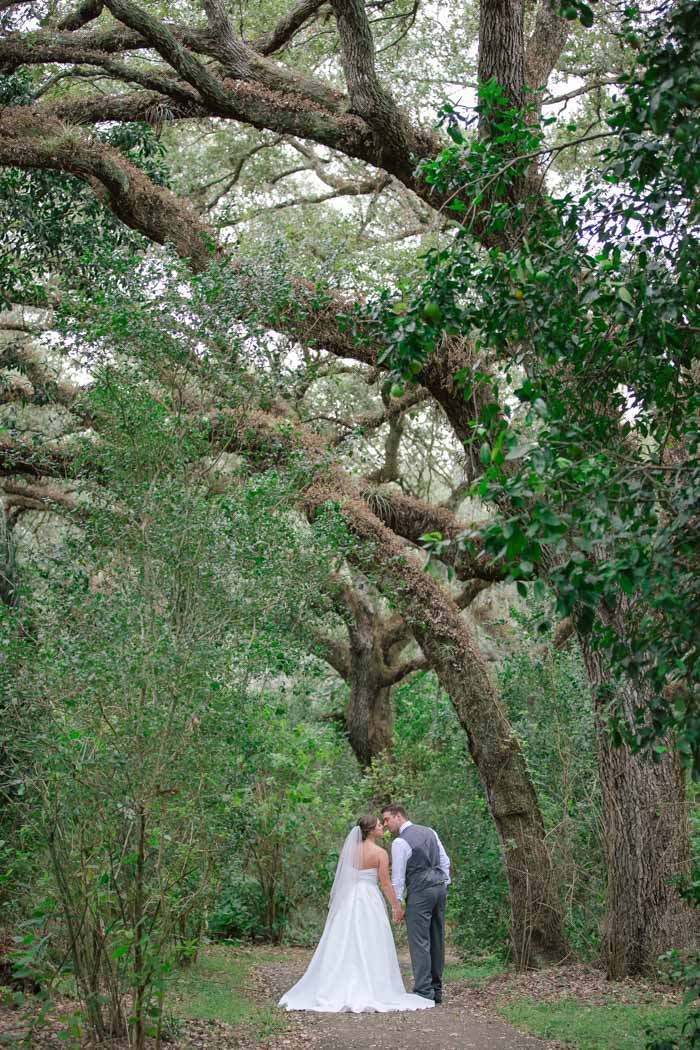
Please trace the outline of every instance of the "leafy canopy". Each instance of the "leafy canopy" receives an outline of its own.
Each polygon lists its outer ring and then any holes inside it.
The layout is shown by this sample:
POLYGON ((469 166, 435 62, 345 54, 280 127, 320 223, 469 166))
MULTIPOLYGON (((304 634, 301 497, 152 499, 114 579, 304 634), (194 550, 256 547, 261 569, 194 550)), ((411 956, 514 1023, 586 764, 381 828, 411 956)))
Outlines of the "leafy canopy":
POLYGON ((523 594, 528 580, 543 594, 545 572, 553 587, 558 615, 575 615, 578 627, 609 660, 618 679, 644 683, 646 702, 633 723, 620 718, 617 728, 638 746, 653 745, 670 729, 680 730, 680 748, 700 774, 697 626, 700 616, 698 573, 698 498, 700 491, 698 449, 697 336, 700 59, 693 29, 694 4, 680 0, 646 28, 632 8, 624 31, 639 47, 638 63, 611 112, 603 148, 579 191, 542 197, 537 164, 552 153, 538 127, 508 105, 496 83, 483 85, 476 117, 464 121, 451 106, 442 115, 454 143, 423 169, 428 181, 454 195, 450 208, 465 213, 464 188, 471 202, 464 226, 448 244, 426 255, 427 275, 414 293, 406 281, 399 294, 385 292, 372 307, 372 316, 391 341, 386 355, 401 382, 415 378, 445 335, 467 335, 473 342, 475 367, 456 374, 466 401, 475 398, 480 410, 472 430, 484 471, 475 490, 499 509, 498 517, 478 534, 487 554, 505 562, 523 594), (480 115, 497 134, 481 140, 469 126, 480 115), (511 192, 529 181, 536 186, 530 195, 511 192))

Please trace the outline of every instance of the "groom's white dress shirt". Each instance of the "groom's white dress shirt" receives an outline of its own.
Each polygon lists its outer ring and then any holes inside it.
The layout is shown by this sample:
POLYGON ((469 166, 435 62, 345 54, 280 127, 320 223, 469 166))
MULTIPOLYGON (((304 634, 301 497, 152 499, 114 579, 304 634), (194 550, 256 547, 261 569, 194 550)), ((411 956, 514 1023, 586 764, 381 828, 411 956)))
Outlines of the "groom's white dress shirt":
MULTIPOLYGON (((399 830, 399 836, 395 837, 392 843, 392 866, 391 881, 399 901, 403 900, 405 881, 406 866, 413 852, 411 847, 405 839, 400 838, 400 834, 403 829, 412 825, 412 821, 404 821, 399 830)), ((439 849, 440 862, 439 866, 446 876, 446 884, 450 885, 450 860, 437 834, 434 831, 439 849)))

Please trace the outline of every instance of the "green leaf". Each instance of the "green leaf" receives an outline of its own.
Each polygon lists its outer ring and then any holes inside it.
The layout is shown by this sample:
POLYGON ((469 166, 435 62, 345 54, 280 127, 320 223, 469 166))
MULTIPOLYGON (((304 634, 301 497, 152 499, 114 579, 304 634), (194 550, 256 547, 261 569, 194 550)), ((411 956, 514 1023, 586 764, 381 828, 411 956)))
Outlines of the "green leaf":
POLYGON ((577 628, 584 634, 588 634, 592 631, 594 620, 594 609, 590 606, 586 605, 582 609, 577 619, 577 628))
POLYGON ((634 579, 625 573, 620 573, 617 578, 619 584, 624 593, 630 595, 634 593, 635 588, 634 579))
POLYGON ((578 16, 581 23, 586 29, 592 27, 594 20, 594 14, 592 9, 585 3, 579 3, 579 12, 578 16))

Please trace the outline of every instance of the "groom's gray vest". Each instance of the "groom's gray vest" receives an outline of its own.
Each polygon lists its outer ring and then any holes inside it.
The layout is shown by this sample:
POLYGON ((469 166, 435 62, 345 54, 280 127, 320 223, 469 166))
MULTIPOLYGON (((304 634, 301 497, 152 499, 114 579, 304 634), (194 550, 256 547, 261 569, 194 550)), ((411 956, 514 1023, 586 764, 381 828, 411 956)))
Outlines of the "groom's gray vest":
POLYGON ((447 879, 445 872, 439 867, 440 857, 436 834, 431 828, 412 824, 400 831, 400 837, 406 841, 413 851, 406 865, 406 891, 407 895, 420 889, 445 883, 447 879))

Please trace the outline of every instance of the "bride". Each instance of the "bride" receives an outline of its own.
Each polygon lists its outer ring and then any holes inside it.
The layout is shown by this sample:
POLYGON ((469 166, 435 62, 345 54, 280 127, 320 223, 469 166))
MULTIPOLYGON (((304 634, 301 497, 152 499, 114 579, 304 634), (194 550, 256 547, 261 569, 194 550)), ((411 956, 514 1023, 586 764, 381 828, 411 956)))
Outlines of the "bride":
POLYGON ((405 991, 386 909, 378 888, 378 881, 392 908, 394 922, 402 921, 403 912, 390 881, 387 852, 376 843, 383 837, 382 825, 375 815, 362 817, 346 838, 340 856, 330 897, 329 910, 323 934, 304 976, 281 998, 279 1005, 289 1010, 305 1010, 321 1012, 381 1012, 430 1008, 434 1005, 432 1000, 405 991))

